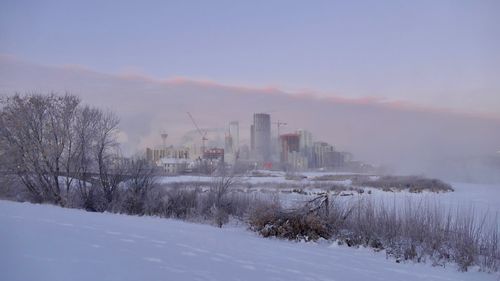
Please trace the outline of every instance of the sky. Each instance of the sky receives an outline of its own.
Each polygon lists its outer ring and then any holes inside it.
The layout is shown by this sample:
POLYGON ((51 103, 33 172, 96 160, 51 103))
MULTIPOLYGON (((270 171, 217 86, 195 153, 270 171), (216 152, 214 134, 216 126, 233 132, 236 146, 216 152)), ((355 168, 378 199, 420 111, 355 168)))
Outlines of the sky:
POLYGON ((309 94, 322 97, 338 97, 350 99, 372 99, 381 102, 395 102, 500 117, 500 1, 494 1, 231 1, 47 1, 1 0, 0 5, 0 54, 12 56, 41 65, 80 67, 103 73, 137 75, 159 80, 179 78, 212 82, 236 86, 280 89, 291 94, 309 94))
MULTIPOLYGON (((19 92, 68 92, 80 96, 84 103, 112 110, 121 118, 120 141, 125 150, 134 153, 159 144, 159 132, 167 130, 169 144, 178 145, 196 133, 186 112, 191 112, 203 128, 223 130, 229 121, 239 120, 242 141, 249 143, 249 128, 253 112, 270 112, 273 122, 280 120, 288 123, 283 132, 306 129, 311 131, 315 141, 327 141, 339 150, 353 152, 355 159, 378 165, 386 165, 398 173, 421 174, 472 181, 484 180, 499 182, 498 161, 500 144, 500 1, 281 1, 277 0, 259 1, 48 1, 0 0, 0 96, 19 92)), ((213 145, 222 139, 212 136, 213 145)))

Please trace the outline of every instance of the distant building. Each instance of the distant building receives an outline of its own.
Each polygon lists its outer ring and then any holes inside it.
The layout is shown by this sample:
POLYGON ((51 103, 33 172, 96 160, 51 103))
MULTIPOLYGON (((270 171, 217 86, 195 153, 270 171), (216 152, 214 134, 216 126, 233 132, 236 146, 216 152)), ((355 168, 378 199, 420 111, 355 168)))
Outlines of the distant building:
POLYGON ((254 130, 255 132, 254 127, 253 123, 250 127, 250 151, 253 152, 255 148, 255 141, 254 130))
POLYGON ((284 163, 288 162, 288 157, 289 153, 293 152, 297 152, 297 154, 300 150, 300 135, 298 134, 284 134, 280 136, 281 150, 281 154, 280 159, 282 163, 284 163))
POLYGON ((326 152, 324 160, 325 161, 324 166, 325 167, 338 169, 339 168, 343 168, 345 165, 345 158, 344 153, 336 151, 331 151, 333 152, 326 152))
POLYGON ((255 160, 259 161, 268 162, 271 158, 271 120, 269 114, 261 113, 256 113, 253 117, 253 124, 251 127, 252 153, 255 160))
POLYGON ((186 171, 191 162, 190 160, 183 158, 163 158, 157 161, 157 166, 163 168, 166 173, 173 174, 177 174, 182 173, 186 171))
POLYGON ((170 147, 158 148, 146 148, 146 160, 152 163, 157 163, 160 159, 165 158, 187 159, 189 159, 189 149, 185 148, 175 148, 171 146, 170 147))
POLYGON ((233 139, 232 137, 229 133, 225 135, 225 143, 224 150, 225 148, 225 153, 230 154, 232 154, 234 152, 233 147, 233 139))
POLYGON ((205 150, 203 154, 203 158, 204 160, 208 160, 212 162, 218 161, 219 162, 224 162, 224 149, 218 148, 212 148, 205 150))
POLYGON ((333 146, 325 142, 314 142, 313 144, 312 157, 312 166, 315 168, 320 168, 327 167, 328 163, 329 153, 333 152, 335 151, 333 146))
POLYGON ((248 145, 246 144, 245 144, 240 147, 239 159, 245 160, 249 160, 250 158, 250 149, 248 145))
POLYGON ((225 161, 230 164, 233 165, 239 157, 240 152, 239 137, 239 124, 237 121, 233 121, 229 123, 228 130, 225 136, 225 161))
POLYGON ((192 160, 196 160, 202 157, 203 149, 202 145, 196 142, 194 142, 186 144, 186 147, 189 152, 189 158, 192 160))
POLYGON ((323 142, 314 142, 312 149, 312 162, 309 163, 311 167, 318 168, 332 168, 336 169, 340 168, 344 168, 346 163, 346 157, 347 153, 336 151, 333 146, 327 143, 323 142))
POLYGON ((231 136, 233 145, 233 152, 238 152, 239 150, 240 145, 239 128, 239 122, 235 121, 233 121, 229 123, 229 135, 231 136))
POLYGON ((288 157, 287 161, 285 165, 285 169, 289 168, 294 170, 297 171, 303 170, 309 168, 308 161, 307 157, 302 154, 302 153, 294 151, 288 153, 288 157))
POLYGON ((312 147, 313 143, 312 139, 312 135, 309 131, 301 129, 299 130, 297 130, 296 133, 299 134, 300 138, 300 151, 305 153, 308 149, 308 148, 312 147))

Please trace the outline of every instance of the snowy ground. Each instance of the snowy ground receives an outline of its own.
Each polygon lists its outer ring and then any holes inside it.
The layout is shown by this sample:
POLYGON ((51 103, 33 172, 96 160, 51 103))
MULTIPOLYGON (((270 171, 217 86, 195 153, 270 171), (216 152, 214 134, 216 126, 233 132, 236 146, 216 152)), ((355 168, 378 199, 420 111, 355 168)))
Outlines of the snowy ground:
POLYGON ((473 212, 480 218, 486 216, 491 219, 496 218, 500 225, 500 184, 484 184, 462 183, 451 183, 454 192, 435 193, 433 192, 411 193, 406 191, 400 192, 387 192, 372 188, 364 189, 373 191, 371 195, 366 192, 362 195, 356 194, 355 196, 339 198, 343 200, 357 200, 360 196, 366 198, 371 198, 376 202, 384 202, 390 205, 394 203, 400 205, 404 205, 410 201, 414 203, 423 202, 428 202, 442 207, 443 210, 460 210, 466 212, 473 212))
POLYGON ((194 224, 165 219, 84 212, 80 210, 64 209, 52 206, 0 201, 0 280, 12 281, 19 280, 217 280, 403 280, 498 280, 498 275, 475 272, 460 273, 452 266, 444 268, 421 264, 397 264, 392 260, 386 260, 384 253, 375 253, 367 249, 355 249, 344 247, 335 247, 328 244, 299 243, 261 238, 241 227, 236 226, 220 229, 208 225, 194 224))
MULTIPOLYGON (((395 203, 401 206, 405 204, 410 200, 414 203, 421 201, 433 203, 440 206, 445 210, 453 210, 460 209, 466 211, 472 211, 479 217, 487 216, 491 218, 496 218, 500 223, 500 184, 450 183, 455 191, 451 192, 436 193, 432 192, 412 193, 407 191, 393 192, 388 192, 368 187, 362 187, 367 192, 360 194, 354 190, 347 190, 340 193, 353 196, 337 196, 335 200, 354 201, 360 198, 369 198, 377 202, 383 202, 387 204, 395 203), (372 194, 367 194, 369 189, 372 194)), ((355 173, 313 172, 304 172, 300 174, 307 177, 301 180, 286 180, 284 172, 276 171, 258 171, 267 176, 254 177, 250 176, 235 178, 237 183, 243 184, 243 189, 238 188, 239 191, 260 195, 264 194, 271 195, 276 194, 283 205, 291 207, 296 204, 300 205, 321 193, 324 193, 329 184, 341 185, 349 188, 352 183, 350 179, 334 181, 330 180, 320 181, 314 181, 314 178, 327 175, 360 175, 355 173), (295 189, 303 189, 304 193, 296 193, 295 189), (245 187, 245 183, 252 184, 252 187, 245 187)), ((182 175, 161 177, 158 182, 166 184, 196 182, 207 185, 201 189, 208 190, 208 184, 213 182, 214 178, 207 176, 182 175)))
MULTIPOLYGON (((265 176, 237 176, 234 180, 241 183, 249 183, 253 184, 266 183, 281 183, 304 184, 310 184, 314 183, 313 178, 328 175, 361 175, 358 173, 354 173, 344 172, 340 173, 334 172, 303 172, 299 174, 306 177, 302 180, 293 180, 285 179, 286 173, 278 171, 269 171, 263 170, 261 171, 256 171, 263 174, 265 176)), ((159 179, 159 183, 177 183, 194 182, 209 183, 214 181, 214 177, 199 175, 182 175, 178 176, 164 176, 159 179)), ((335 183, 345 183, 345 181, 321 181, 324 183, 330 182, 335 183)))

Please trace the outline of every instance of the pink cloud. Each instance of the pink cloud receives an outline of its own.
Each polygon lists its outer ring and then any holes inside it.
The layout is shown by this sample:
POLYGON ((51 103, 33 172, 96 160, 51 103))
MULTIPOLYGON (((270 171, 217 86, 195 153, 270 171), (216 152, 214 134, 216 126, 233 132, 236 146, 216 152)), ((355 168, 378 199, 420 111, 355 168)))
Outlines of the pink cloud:
POLYGON ((173 140, 180 140, 185 133, 193 129, 185 111, 193 111, 204 127, 223 128, 229 120, 241 120, 241 140, 248 134, 252 114, 257 111, 272 111, 272 119, 284 120, 289 124, 286 129, 292 131, 299 128, 309 129, 318 140, 328 141, 354 153, 358 159, 380 163, 391 163, 404 171, 448 174, 453 170, 462 175, 468 175, 462 169, 467 168, 466 161, 480 155, 496 152, 500 141, 500 118, 442 108, 425 106, 404 101, 396 101, 375 97, 347 98, 335 93, 328 97, 308 89, 297 93, 288 93, 278 87, 259 87, 244 85, 227 85, 210 80, 175 77, 168 79, 155 79, 139 73, 109 75, 86 70, 81 67, 48 67, 23 62, 19 63, 10 58, 0 58, 0 90, 4 93, 34 90, 72 92, 81 96, 85 102, 112 109, 122 118, 123 131, 128 135, 128 145, 138 150, 145 139, 150 140, 147 145, 154 145, 159 138, 158 131, 163 128, 168 128, 173 140))

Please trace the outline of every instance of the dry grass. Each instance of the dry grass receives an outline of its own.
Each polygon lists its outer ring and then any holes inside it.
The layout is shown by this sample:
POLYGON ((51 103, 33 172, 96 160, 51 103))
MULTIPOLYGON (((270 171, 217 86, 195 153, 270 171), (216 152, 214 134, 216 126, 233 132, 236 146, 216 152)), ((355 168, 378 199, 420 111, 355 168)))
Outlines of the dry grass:
POLYGON ((297 240, 314 241, 320 238, 329 239, 331 235, 329 231, 326 222, 316 215, 312 213, 307 214, 297 211, 287 211, 274 204, 266 206, 260 206, 252 210, 248 222, 252 230, 253 230, 259 233, 264 237, 277 237, 292 240, 297 240))
POLYGON ((388 256, 393 258, 398 262, 408 261, 423 262, 429 262, 434 265, 445 265, 449 263, 456 263, 461 271, 466 271, 473 266, 478 266, 482 271, 497 272, 500 266, 499 231, 498 219, 487 216, 479 216, 472 210, 457 210, 445 209, 438 204, 427 201, 420 201, 410 200, 402 206, 388 205, 368 199, 361 199, 354 202, 335 201, 314 211, 306 208, 290 211, 283 210, 279 205, 260 206, 251 213, 249 221, 250 228, 266 237, 272 236, 292 240, 315 240, 321 238, 336 240, 340 244, 352 247, 364 246, 373 248, 377 251, 385 251, 388 256))
POLYGON ((453 191, 453 188, 448 184, 438 179, 432 179, 426 178, 419 176, 384 176, 377 179, 371 179, 363 177, 353 178, 353 184, 357 186, 366 186, 380 189, 386 191, 400 191, 405 190, 414 193, 420 193, 424 191, 437 192, 448 192, 453 191))

